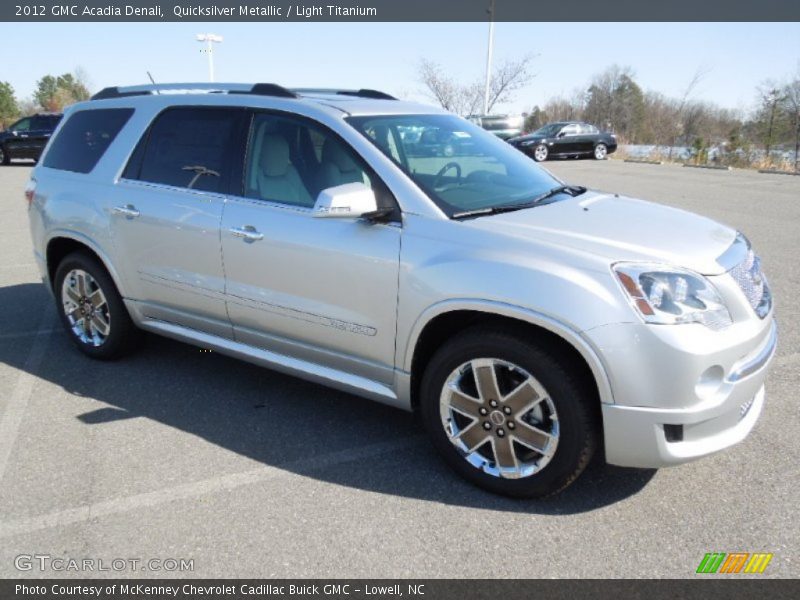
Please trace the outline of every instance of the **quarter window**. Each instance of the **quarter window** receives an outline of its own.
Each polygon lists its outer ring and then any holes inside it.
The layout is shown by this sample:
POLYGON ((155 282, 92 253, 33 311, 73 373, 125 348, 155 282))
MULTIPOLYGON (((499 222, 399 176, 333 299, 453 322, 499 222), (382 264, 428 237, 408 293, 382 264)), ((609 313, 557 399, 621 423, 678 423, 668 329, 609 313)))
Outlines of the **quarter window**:
POLYGON ((44 162, 45 167, 81 173, 90 173, 134 111, 130 108, 119 109, 96 109, 84 110, 73 113, 58 133, 46 155, 44 162))
POLYGON ((167 110, 158 117, 150 128, 141 157, 135 154, 124 176, 143 181, 210 192, 225 192, 230 173, 239 121, 242 111, 228 109, 176 108, 167 110), (140 160, 142 165, 132 165, 140 160))

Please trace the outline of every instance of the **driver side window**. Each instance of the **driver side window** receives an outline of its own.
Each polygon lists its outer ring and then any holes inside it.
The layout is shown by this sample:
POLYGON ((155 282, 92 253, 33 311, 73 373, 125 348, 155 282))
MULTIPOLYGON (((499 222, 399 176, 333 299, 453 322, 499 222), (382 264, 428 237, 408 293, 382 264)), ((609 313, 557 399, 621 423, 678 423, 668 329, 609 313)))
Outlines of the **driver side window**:
POLYGON ((373 178, 365 169, 362 162, 349 145, 330 132, 310 121, 287 116, 268 113, 258 113, 253 119, 249 136, 249 147, 245 172, 245 197, 312 209, 320 191, 328 188, 350 183, 362 183, 373 189, 373 178))
POLYGON ((19 121, 11 127, 11 131, 24 132, 30 131, 31 127, 31 118, 26 118, 19 121))
POLYGON ((566 126, 560 131, 563 136, 570 136, 578 134, 578 124, 571 124, 566 126))

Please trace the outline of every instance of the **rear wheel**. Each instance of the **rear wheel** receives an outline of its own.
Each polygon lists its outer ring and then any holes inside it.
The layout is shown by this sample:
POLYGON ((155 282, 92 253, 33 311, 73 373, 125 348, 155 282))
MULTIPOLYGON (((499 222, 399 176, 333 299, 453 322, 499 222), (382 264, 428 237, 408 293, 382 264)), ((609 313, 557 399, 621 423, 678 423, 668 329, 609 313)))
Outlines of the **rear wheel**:
POLYGON ((594 149, 594 158, 598 160, 602 160, 606 159, 608 154, 606 145, 602 143, 598 143, 594 149))
POLYGON ((540 162, 545 161, 548 157, 549 152, 547 147, 543 144, 539 144, 534 148, 533 157, 535 161, 540 162))
POLYGON ((509 331, 478 327, 451 340, 435 353, 423 375, 420 403, 423 420, 435 446, 452 468, 474 484, 493 492, 515 497, 544 497, 564 489, 580 475, 594 454, 598 440, 596 411, 592 408, 596 399, 584 381, 556 354, 509 331))
POLYGON ((141 334, 131 320, 120 295, 105 268, 93 257, 85 252, 75 252, 64 258, 57 268, 54 280, 54 289, 60 318, 70 338, 84 354, 97 359, 115 359, 133 349, 141 334))
POLYGON ((0 163, 4 165, 6 165, 10 164, 10 156, 5 148, 1 144, 0 146, 0 163))

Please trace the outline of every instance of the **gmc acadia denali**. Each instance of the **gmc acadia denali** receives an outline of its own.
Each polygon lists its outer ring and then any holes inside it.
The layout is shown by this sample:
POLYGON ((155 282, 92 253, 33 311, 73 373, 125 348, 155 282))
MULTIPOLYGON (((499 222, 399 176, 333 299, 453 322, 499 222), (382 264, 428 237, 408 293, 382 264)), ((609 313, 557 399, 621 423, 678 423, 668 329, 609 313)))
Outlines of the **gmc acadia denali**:
POLYGON ((743 234, 708 219, 678 210, 564 183, 504 141, 461 118, 427 106, 403 102, 375 90, 287 89, 274 84, 170 84, 107 89, 68 109, 26 188, 36 258, 66 331, 81 351, 94 359, 115 359, 134 347, 144 329, 418 413, 440 454, 463 477, 495 493, 534 498, 558 492, 577 478, 597 451, 616 466, 656 467, 686 462, 726 448, 747 437, 763 409, 765 376, 777 343, 771 295, 757 256, 743 234), (460 139, 458 154, 409 152, 406 145, 430 129, 438 140, 460 139))

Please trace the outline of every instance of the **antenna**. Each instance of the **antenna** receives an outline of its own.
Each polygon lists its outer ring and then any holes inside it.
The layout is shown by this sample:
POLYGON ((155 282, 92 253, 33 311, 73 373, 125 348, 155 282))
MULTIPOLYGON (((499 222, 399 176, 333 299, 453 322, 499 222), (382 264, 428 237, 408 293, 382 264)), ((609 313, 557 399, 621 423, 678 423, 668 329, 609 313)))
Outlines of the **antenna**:
MULTIPOLYGON (((149 71, 146 71, 148 77, 153 85, 156 85, 156 83, 153 77, 149 71)), ((159 92, 156 88, 155 92, 158 96, 159 92)))

